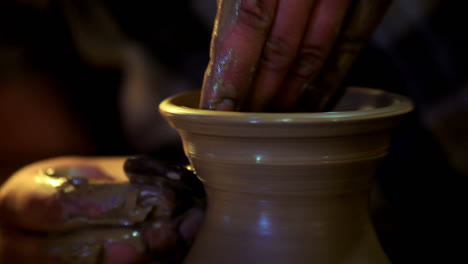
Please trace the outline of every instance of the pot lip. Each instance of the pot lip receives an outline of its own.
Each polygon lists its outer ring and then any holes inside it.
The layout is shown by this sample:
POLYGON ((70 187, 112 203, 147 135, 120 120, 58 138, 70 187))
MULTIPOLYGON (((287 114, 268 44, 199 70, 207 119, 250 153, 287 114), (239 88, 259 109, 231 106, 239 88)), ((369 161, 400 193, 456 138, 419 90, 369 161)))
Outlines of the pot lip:
POLYGON ((222 119, 226 121, 236 121, 252 123, 291 123, 289 122, 297 123, 326 122, 349 121, 376 119, 403 115, 411 112, 414 108, 412 101, 408 97, 393 93, 384 90, 364 87, 348 87, 347 89, 362 93, 366 93, 372 95, 379 95, 384 94, 391 99, 391 103, 387 106, 371 109, 344 111, 316 112, 284 112, 276 113, 254 112, 218 111, 186 107, 175 104, 174 101, 182 97, 191 96, 195 96, 200 93, 200 90, 180 93, 170 97, 162 101, 159 106, 160 112, 164 115, 177 116, 189 118, 201 118, 205 120, 222 119))

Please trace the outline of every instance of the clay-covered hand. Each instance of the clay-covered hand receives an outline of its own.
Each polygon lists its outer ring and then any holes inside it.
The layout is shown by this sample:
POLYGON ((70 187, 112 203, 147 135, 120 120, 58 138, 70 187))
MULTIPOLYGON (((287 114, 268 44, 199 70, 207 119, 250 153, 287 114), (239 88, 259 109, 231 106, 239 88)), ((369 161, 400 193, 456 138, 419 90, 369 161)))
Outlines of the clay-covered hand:
POLYGON ((185 166, 171 165, 147 157, 115 158, 83 158, 67 157, 43 161, 27 166, 16 173, 0 188, 0 263, 59 263, 64 264, 85 263, 89 264, 164 263, 180 263, 187 252, 202 220, 205 204, 205 199, 203 187, 191 170, 185 166))
POLYGON ((200 107, 204 109, 239 111, 324 111, 338 92, 341 83, 360 50, 365 45, 390 4, 392 0, 218 0, 218 10, 211 44, 210 61, 205 74, 200 107))

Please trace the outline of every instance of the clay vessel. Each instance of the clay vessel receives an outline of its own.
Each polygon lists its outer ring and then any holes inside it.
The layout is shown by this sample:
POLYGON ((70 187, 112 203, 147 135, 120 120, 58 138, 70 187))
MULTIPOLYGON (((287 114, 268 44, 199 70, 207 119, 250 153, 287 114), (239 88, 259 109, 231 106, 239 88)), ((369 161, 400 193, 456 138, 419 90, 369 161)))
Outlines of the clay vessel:
POLYGON ((399 122, 403 115, 411 111, 413 106, 408 98, 380 90, 353 87, 348 88, 346 94, 333 112, 317 113, 255 113, 223 112, 197 109, 199 93, 187 93, 174 96, 160 103, 160 112, 179 133, 183 142, 185 152, 199 176, 204 182, 208 197, 208 207, 205 221, 184 263, 189 264, 287 264, 341 264, 390 263, 379 243, 370 217, 369 202, 369 190, 377 167, 389 148, 392 130, 399 122))

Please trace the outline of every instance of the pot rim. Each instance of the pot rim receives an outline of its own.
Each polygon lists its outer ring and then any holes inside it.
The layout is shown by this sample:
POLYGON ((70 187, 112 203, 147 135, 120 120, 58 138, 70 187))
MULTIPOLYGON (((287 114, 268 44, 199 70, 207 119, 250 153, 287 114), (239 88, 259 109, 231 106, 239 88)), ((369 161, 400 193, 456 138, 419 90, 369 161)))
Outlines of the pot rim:
POLYGON ((313 112, 284 112, 276 113, 254 112, 218 111, 194 108, 181 105, 180 100, 192 97, 199 98, 200 90, 181 93, 177 94, 166 99, 160 103, 159 108, 160 112, 164 115, 170 115, 183 116, 186 118, 193 118, 197 119, 201 118, 207 121, 223 119, 224 121, 228 121, 254 123, 315 123, 347 121, 352 121, 376 119, 402 115, 411 112, 414 108, 412 101, 408 97, 378 89, 361 87, 347 87, 349 91, 366 94, 372 96, 386 96, 390 99, 390 103, 386 106, 369 109, 365 109, 345 111, 313 112))

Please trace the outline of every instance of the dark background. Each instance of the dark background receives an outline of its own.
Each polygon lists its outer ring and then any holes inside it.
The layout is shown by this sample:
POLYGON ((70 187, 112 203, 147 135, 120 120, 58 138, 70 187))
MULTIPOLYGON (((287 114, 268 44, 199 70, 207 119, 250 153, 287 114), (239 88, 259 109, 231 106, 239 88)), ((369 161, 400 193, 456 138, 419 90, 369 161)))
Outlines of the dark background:
MULTIPOLYGON (((466 9, 462 8, 462 1, 403 1, 396 2, 348 75, 345 84, 378 88, 409 96, 414 102, 416 107, 395 132, 390 152, 378 172, 373 214, 378 232, 385 249, 394 263, 424 263, 431 260, 440 263, 465 263, 467 258, 463 254, 466 220, 465 216, 468 163, 468 66, 468 36, 465 25, 466 9)), ((87 57, 79 48, 69 14, 63 10, 66 2, 77 11, 72 19, 81 18, 90 33, 100 36, 101 32, 93 33, 95 18, 90 12, 89 1, 65 1, 3 0, 0 4, 0 178, 4 180, 14 171, 24 165, 37 160, 62 155, 129 155, 142 153, 169 157, 182 155, 176 140, 153 148, 141 148, 135 141, 148 139, 129 136, 121 117, 123 109, 119 106, 119 91, 125 76, 125 68, 120 60, 87 57)), ((147 60, 155 61, 164 72, 191 84, 187 87, 197 88, 201 86, 204 68, 207 64, 211 27, 193 8, 193 1, 95 1, 110 14, 121 35, 144 48, 147 60)), ((112 51, 113 37, 103 46, 112 51)))

